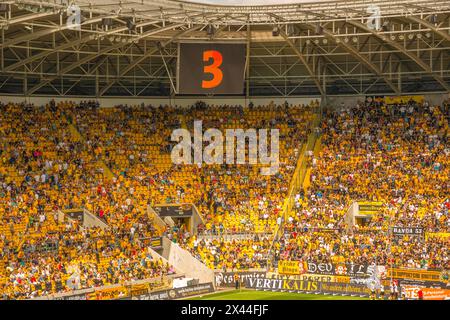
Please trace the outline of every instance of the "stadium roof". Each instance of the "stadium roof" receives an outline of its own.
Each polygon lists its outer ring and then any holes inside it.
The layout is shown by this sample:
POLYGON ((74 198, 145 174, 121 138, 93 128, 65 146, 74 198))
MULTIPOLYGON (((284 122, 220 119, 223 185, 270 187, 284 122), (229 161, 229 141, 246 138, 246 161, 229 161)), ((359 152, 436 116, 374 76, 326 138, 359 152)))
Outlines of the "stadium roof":
POLYGON ((178 41, 191 41, 245 42, 248 48, 248 72, 246 78, 246 94, 256 95, 390 94, 421 92, 450 92, 450 4, 448 0, 351 1, 283 1, 287 4, 277 4, 273 1, 245 1, 233 0, 224 6, 224 1, 208 0, 177 1, 173 0, 97 0, 93 1, 81 0, 69 2, 81 9, 81 26, 79 30, 71 28, 67 23, 68 1, 54 0, 43 1, 13 0, 0 4, 1 44, 0 93, 24 93, 29 95, 144 96, 175 94, 170 82, 175 82, 178 41), (372 30, 365 24, 370 14, 369 5, 378 5, 381 17, 381 30, 372 30))

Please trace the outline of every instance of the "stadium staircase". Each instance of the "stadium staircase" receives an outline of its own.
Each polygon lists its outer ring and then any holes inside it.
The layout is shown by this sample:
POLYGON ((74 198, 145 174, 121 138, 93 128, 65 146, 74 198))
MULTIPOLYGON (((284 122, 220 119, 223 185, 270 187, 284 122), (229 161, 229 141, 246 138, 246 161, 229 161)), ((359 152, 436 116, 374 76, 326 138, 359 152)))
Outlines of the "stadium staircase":
POLYGON ((267 265, 270 266, 274 258, 274 245, 276 241, 282 237, 284 230, 284 224, 290 213, 291 213, 295 203, 295 196, 302 188, 306 192, 306 191, 310 184, 309 175, 311 171, 311 167, 312 163, 307 155, 312 151, 315 157, 318 155, 321 149, 321 140, 320 127, 321 115, 317 113, 311 125, 312 132, 308 136, 306 144, 303 145, 301 149, 300 156, 297 162, 296 168, 292 177, 288 191, 288 195, 283 206, 281 214, 282 220, 275 231, 274 235, 268 255, 268 261, 267 265))
MULTIPOLYGON (((72 119, 70 120, 72 121, 68 121, 66 116, 66 122, 68 123, 69 127, 69 131, 72 137, 72 139, 76 142, 84 141, 84 138, 77 128, 72 119)), ((103 160, 99 159, 96 164, 96 167, 101 169, 104 175, 107 179, 112 180, 114 177, 114 175, 110 169, 103 160)))

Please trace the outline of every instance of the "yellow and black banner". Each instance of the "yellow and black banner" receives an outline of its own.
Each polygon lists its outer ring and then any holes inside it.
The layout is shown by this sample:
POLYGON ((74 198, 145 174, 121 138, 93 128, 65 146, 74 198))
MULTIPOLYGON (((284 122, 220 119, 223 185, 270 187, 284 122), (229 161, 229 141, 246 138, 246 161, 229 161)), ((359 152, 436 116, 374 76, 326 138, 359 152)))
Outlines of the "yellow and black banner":
POLYGON ((148 282, 144 284, 140 284, 134 285, 131 286, 131 296, 134 296, 148 294, 150 290, 148 282))
POLYGON ((425 233, 425 239, 428 240, 428 238, 440 238, 445 239, 450 238, 450 233, 440 232, 429 232, 425 233))
POLYGON ((399 104, 406 103, 411 100, 418 103, 423 103, 424 101, 425 100, 423 95, 405 95, 401 96, 385 96, 384 100, 386 104, 399 104))
POLYGON ((307 267, 303 261, 279 261, 278 264, 278 272, 279 274, 288 275, 300 275, 306 272, 307 268, 307 267))
POLYGON ((88 293, 87 296, 87 300, 112 300, 130 296, 129 295, 129 291, 126 287, 120 286, 121 287, 117 287, 104 289, 97 290, 92 293, 88 293))
POLYGON ((383 203, 381 202, 358 202, 359 214, 374 214, 378 212, 382 207, 383 203))
POLYGON ((388 269, 388 272, 387 277, 389 278, 391 277, 395 279, 409 279, 413 280, 432 281, 440 281, 441 279, 441 272, 437 271, 418 270, 414 270, 397 268, 392 268, 394 269, 388 269))
POLYGON ((150 246, 154 249, 162 248, 162 237, 152 237, 151 240, 150 246))

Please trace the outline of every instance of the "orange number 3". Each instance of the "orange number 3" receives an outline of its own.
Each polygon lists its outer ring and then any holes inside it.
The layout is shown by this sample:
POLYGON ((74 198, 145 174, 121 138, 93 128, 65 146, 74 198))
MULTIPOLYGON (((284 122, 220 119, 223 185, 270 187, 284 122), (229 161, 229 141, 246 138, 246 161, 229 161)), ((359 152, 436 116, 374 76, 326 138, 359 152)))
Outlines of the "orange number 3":
POLYGON ((221 83, 223 78, 223 74, 221 69, 219 69, 223 61, 222 54, 218 51, 213 50, 203 51, 203 61, 206 62, 212 57, 213 61, 211 65, 204 66, 204 73, 209 73, 213 75, 213 80, 202 80, 202 88, 207 89, 217 87, 221 83))

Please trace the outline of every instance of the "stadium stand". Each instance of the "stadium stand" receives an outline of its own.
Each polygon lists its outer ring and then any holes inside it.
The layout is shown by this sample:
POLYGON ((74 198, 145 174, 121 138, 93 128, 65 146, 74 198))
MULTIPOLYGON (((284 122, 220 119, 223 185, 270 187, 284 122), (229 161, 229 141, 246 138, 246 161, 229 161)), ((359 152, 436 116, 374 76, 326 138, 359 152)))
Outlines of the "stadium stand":
POLYGON ((424 246, 415 238, 405 236, 395 239, 389 249, 388 226, 418 226, 432 233, 449 232, 448 165, 448 109, 409 102, 404 105, 374 107, 373 103, 364 103, 345 110, 327 112, 321 122, 321 142, 307 158, 309 182, 294 195, 294 206, 287 216, 282 237, 274 242, 277 218, 283 214, 283 205, 301 148, 311 131, 307 126, 314 115, 309 106, 259 106, 254 109, 235 106, 216 106, 196 105, 187 110, 147 106, 120 106, 102 109, 94 102, 50 102, 44 106, 1 104, 2 167, 1 184, 2 261, 1 268, 3 297, 28 298, 47 294, 156 277, 174 272, 173 267, 151 257, 142 239, 164 235, 183 246, 211 269, 228 270, 266 269, 271 249, 275 252, 275 261, 284 259, 339 263, 380 264, 423 269, 448 269, 448 239, 429 237, 424 246), (237 127, 261 127, 267 120, 282 131, 280 174, 261 179, 250 166, 179 166, 170 164, 171 143, 164 139, 170 129, 182 125, 192 129, 192 119, 203 119, 205 127, 232 128, 237 127), (147 212, 149 204, 191 202, 197 205, 206 222, 198 234, 190 234, 184 224, 162 230, 153 223, 147 212), (345 212, 353 201, 375 201, 383 204, 366 225, 355 225, 346 233, 345 212), (84 208, 107 223, 108 228, 85 228, 75 219, 58 219, 57 211, 84 208), (246 238, 222 238, 226 235, 252 234, 246 238))
POLYGON ((410 101, 403 104, 389 106, 366 102, 344 110, 329 112, 322 121, 322 150, 314 157, 310 174, 311 185, 303 192, 296 195, 295 211, 287 218, 286 237, 282 239, 278 252, 280 259, 293 259, 340 263, 376 263, 420 269, 449 269, 448 239, 436 237, 428 238, 423 245, 421 238, 407 236, 393 238, 392 249, 387 246, 391 226, 419 227, 430 233, 448 233, 450 229, 449 218, 449 151, 448 144, 449 124, 448 109, 410 101), (344 216, 353 201, 373 201, 383 203, 382 208, 364 225, 355 224, 349 233, 345 232, 346 226, 344 216))
MULTIPOLYGON (((181 124, 179 115, 171 113, 167 107, 155 108, 148 106, 101 108, 94 102, 84 102, 77 104, 70 102, 56 103, 52 100, 45 106, 3 104, 4 116, 3 166, 9 169, 3 177, 3 201, 8 204, 4 209, 2 223, 5 230, 9 228, 9 237, 5 237, 5 247, 10 247, 4 254, 4 282, 15 298, 32 296, 42 293, 38 285, 50 279, 63 285, 42 292, 58 292, 66 289, 64 284, 72 273, 81 273, 81 288, 152 276, 163 269, 143 268, 154 263, 146 258, 144 245, 138 240, 162 234, 147 216, 147 206, 154 203, 191 202, 198 206, 206 220, 204 233, 272 233, 275 227, 299 151, 299 147, 308 135, 307 125, 313 117, 310 107, 287 107, 271 105, 253 110, 230 106, 211 108, 195 107, 185 117, 188 127, 194 118, 204 119, 205 125, 217 125, 214 119, 219 119, 221 129, 239 125, 259 127, 268 120, 280 128, 283 139, 280 158, 281 166, 278 175, 260 180, 257 175, 257 167, 218 167, 175 166, 170 163, 170 147, 164 139, 170 128, 181 124), (111 227, 107 230, 91 228, 85 231, 76 221, 58 222, 57 210, 83 208, 95 214, 111 227), (41 261, 51 266, 46 278, 39 278, 41 261), (132 272, 123 274, 121 267, 131 268, 132 272), (218 179, 224 179, 227 183, 218 185, 218 179), (230 178, 241 176, 239 181, 230 178), (151 128, 148 132, 143 125, 151 128), (208 190, 206 195, 200 190, 208 190)), ((235 248, 232 242, 220 247, 223 254, 229 256, 226 264, 215 264, 213 268, 232 267, 236 258, 241 261, 237 268, 261 267, 265 265, 266 254, 258 251, 259 247, 269 250, 268 240, 257 243, 250 239, 235 244, 243 249, 240 256, 233 259, 235 248)), ((175 234, 175 238, 197 254, 203 261, 212 266, 214 246, 195 246, 195 235, 184 234, 181 227, 175 234)))
MULTIPOLYGON (((0 2, 0 300, 182 299, 229 288, 252 290, 249 296, 270 297, 278 284, 280 296, 317 299, 313 294, 384 299, 388 290, 394 299, 449 299, 450 197, 450 9, 448 0, 322 0, 145 0, 137 1, 105 0, 9 0, 0 2), (205 150, 223 137, 220 154, 226 160, 209 163, 205 150), (265 152, 277 154, 274 167, 260 161, 265 152), (227 129, 237 134, 229 150, 227 129), (180 163, 176 159, 193 157, 194 161, 180 163)), ((213 297, 238 296, 238 291, 213 297)))

